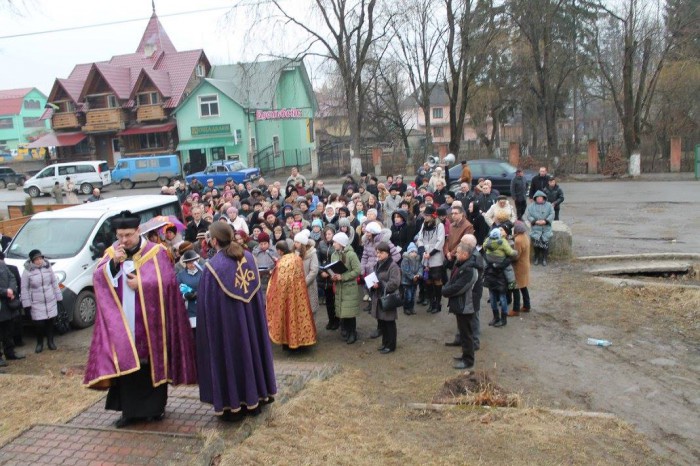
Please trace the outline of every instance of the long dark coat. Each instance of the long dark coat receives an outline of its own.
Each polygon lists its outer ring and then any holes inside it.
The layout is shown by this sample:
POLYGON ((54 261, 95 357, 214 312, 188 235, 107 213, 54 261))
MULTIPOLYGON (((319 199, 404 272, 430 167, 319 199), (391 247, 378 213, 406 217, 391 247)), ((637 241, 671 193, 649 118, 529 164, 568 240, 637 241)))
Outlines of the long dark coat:
POLYGON ((398 309, 387 311, 382 309, 379 305, 379 299, 383 296, 384 292, 391 293, 395 291, 399 288, 401 280, 401 272, 397 264, 390 257, 385 260, 376 264, 374 270, 379 282, 379 288, 375 289, 370 289, 371 307, 371 315, 375 318, 386 321, 392 321, 397 319, 398 309))

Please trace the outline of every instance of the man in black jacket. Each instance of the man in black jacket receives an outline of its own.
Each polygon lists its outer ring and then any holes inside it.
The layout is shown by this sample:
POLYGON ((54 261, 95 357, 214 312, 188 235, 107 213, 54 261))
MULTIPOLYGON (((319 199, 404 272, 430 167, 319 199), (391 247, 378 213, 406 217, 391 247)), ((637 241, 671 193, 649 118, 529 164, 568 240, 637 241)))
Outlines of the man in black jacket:
POLYGON ((472 289, 478 278, 474 260, 470 260, 473 250, 465 244, 460 243, 456 251, 456 263, 448 282, 442 289, 442 295, 448 298, 448 306, 449 312, 455 314, 459 331, 462 350, 462 354, 454 357, 455 361, 453 368, 460 370, 473 370, 475 360, 474 349, 474 338, 473 327, 475 312, 472 297, 472 289))
POLYGON ((0 251, 0 341, 5 358, 2 357, 2 353, 0 353, 0 368, 7 365, 5 359, 12 360, 23 359, 25 356, 16 354, 14 350, 14 340, 13 336, 14 320, 19 312, 19 309, 10 309, 9 304, 18 294, 19 286, 15 275, 4 262, 4 254, 0 251))
POLYGON ((514 177, 511 181, 510 190, 511 188, 511 196, 515 202, 516 210, 518 219, 521 219, 527 207, 527 184, 523 174, 523 169, 518 168, 514 177))
POLYGON ((559 220, 560 205, 564 202, 564 195, 562 190, 553 176, 548 182, 548 186, 543 190, 547 197, 547 201, 551 203, 554 208, 555 214, 554 220, 556 221, 559 220))
POLYGON ((193 208, 191 212, 194 219, 188 223, 185 232, 185 240, 194 243, 199 239, 207 232, 210 225, 208 221, 202 219, 202 208, 198 206, 193 208))
POLYGON ((534 199, 534 194, 539 190, 543 190, 548 186, 548 182, 550 177, 547 173, 546 167, 539 167, 539 174, 533 177, 530 187, 528 196, 530 199, 534 199))

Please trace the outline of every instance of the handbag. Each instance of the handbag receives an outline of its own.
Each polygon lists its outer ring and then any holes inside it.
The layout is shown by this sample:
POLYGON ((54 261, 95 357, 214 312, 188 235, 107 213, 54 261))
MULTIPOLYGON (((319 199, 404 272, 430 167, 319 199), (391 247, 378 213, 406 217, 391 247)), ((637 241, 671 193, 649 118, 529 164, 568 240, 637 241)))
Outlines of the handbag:
POLYGON ((8 300, 7 303, 8 309, 12 311, 17 311, 21 309, 22 307, 21 301, 18 297, 14 297, 12 300, 8 300))
POLYGON ((391 293, 386 293, 386 290, 379 300, 379 305, 383 311, 392 311, 403 305, 403 300, 396 291, 391 293))

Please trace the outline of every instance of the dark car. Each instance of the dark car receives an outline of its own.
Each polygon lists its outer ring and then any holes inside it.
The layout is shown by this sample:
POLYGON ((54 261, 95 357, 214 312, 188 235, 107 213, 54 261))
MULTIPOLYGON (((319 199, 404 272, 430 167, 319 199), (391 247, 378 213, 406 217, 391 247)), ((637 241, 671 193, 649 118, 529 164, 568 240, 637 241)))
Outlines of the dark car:
POLYGON ((13 168, 7 167, 0 167, 0 189, 5 188, 8 184, 13 183, 18 186, 22 186, 27 179, 26 175, 19 173, 15 172, 13 168))
MULTIPOLYGON (((516 167, 502 160, 496 159, 479 159, 466 161, 472 172, 472 189, 477 183, 480 178, 491 180, 492 184, 492 188, 498 190, 499 194, 510 195, 510 184, 515 175, 516 167)), ((450 180, 450 190, 457 192, 460 184, 459 180, 461 175, 462 167, 461 163, 449 168, 450 180)), ((530 170, 524 170, 524 175, 528 189, 532 179, 537 174, 530 170)))
POLYGON ((186 176, 186 180, 188 184, 195 178, 205 187, 209 178, 213 179, 215 186, 219 187, 225 184, 226 178, 231 177, 236 184, 244 183, 248 181, 253 181, 260 177, 260 168, 247 168, 241 161, 223 161, 219 162, 213 162, 203 171, 197 172, 186 176))

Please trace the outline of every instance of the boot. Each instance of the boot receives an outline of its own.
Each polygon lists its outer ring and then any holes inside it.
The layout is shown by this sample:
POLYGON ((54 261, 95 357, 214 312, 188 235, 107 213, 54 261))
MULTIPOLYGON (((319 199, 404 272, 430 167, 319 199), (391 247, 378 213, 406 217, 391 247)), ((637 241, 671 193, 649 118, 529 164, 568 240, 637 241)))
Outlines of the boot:
POLYGON ((35 353, 41 353, 43 350, 43 334, 39 333, 38 335, 37 333, 37 344, 35 348, 35 353))
POLYGON ((354 344, 357 340, 357 332, 353 330, 349 332, 346 342, 349 346, 349 344, 354 344))
POLYGON ((54 330, 53 319, 47 319, 45 326, 46 324, 47 345, 49 350, 56 350, 57 348, 54 342, 54 330))
POLYGON ((547 263, 548 249, 543 249, 541 255, 541 262, 542 266, 546 266, 548 265, 547 263))
POLYGON ((503 327, 507 325, 507 313, 503 313, 500 320, 496 323, 495 322, 494 327, 503 327))
POLYGON ((539 248, 535 248, 534 251, 534 259, 533 264, 535 265, 539 265, 540 259, 540 255, 539 248))

